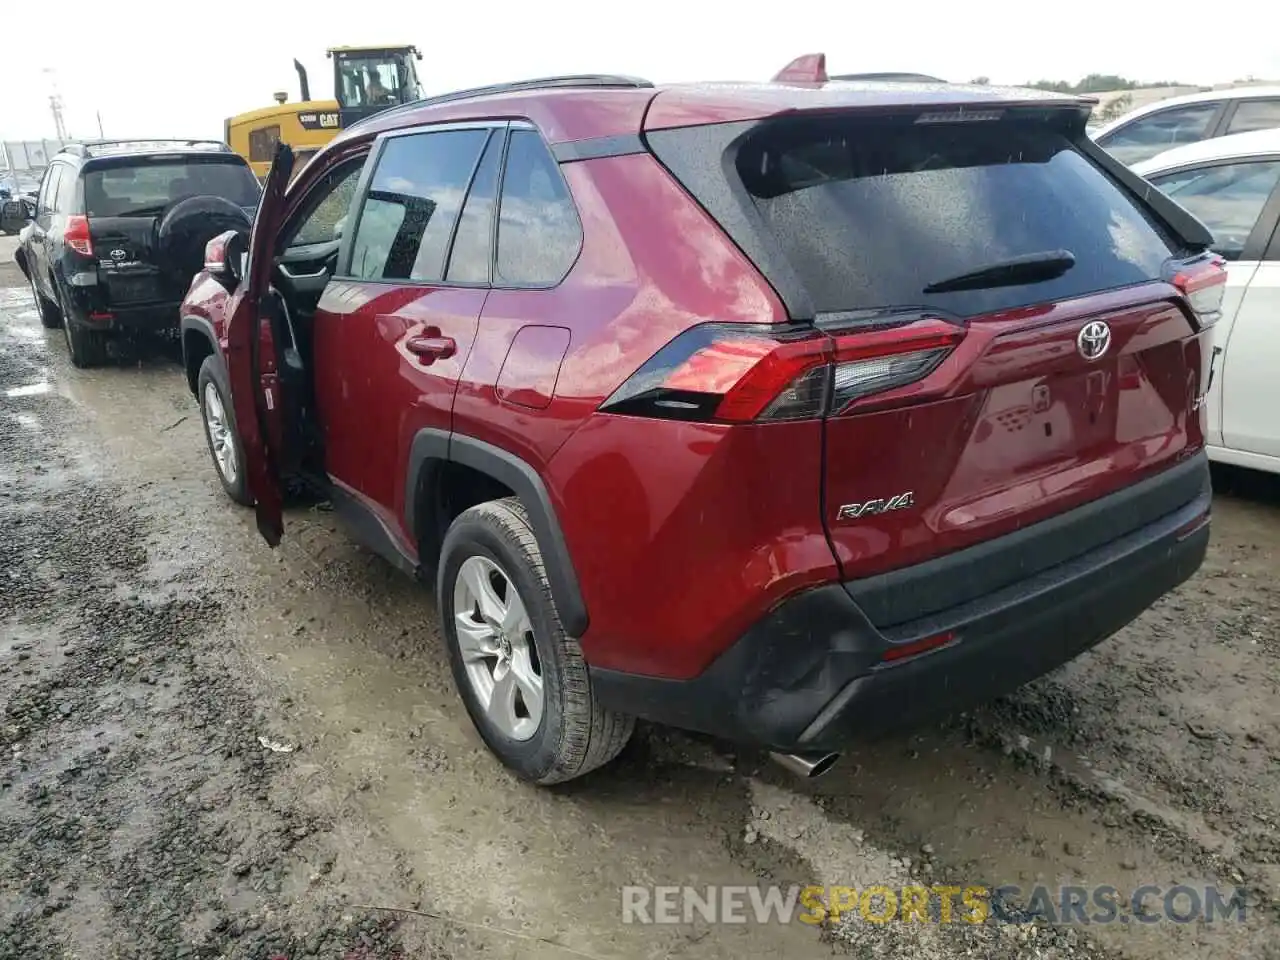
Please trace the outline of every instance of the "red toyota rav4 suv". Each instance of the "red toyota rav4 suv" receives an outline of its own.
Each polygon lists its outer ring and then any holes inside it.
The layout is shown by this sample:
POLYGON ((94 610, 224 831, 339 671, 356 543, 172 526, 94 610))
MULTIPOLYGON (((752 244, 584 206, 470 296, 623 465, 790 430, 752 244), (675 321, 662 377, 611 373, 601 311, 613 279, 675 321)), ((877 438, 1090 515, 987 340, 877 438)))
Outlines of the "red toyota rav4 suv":
POLYGON ((256 504, 259 529, 272 545, 282 536, 282 477, 319 483, 357 536, 406 572, 433 581, 453 672, 468 713, 491 750, 522 777, 545 784, 578 776, 618 754, 639 716, 748 743, 821 769, 851 737, 892 729, 1007 691, 1100 642, 1198 569, 1207 546, 1210 503, 1202 411, 1225 275, 1204 226, 1094 146, 1084 131, 1089 102, 1042 92, 944 85, 826 81, 821 58, 807 58, 768 83, 659 86, 619 77, 554 78, 457 93, 396 108, 344 131, 290 184, 291 154, 280 148, 249 239, 229 232, 214 241, 182 307, 186 364, 221 480, 234 500, 256 504))

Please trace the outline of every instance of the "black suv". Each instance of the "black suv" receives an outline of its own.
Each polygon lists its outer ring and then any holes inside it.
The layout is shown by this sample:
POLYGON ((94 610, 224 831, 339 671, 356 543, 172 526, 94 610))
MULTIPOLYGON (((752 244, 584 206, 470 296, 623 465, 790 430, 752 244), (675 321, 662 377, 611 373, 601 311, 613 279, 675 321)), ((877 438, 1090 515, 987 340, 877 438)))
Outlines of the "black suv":
POLYGON ((177 329, 179 304, 193 276, 202 267, 205 242, 225 229, 249 227, 261 190, 247 163, 221 141, 144 141, 104 141, 67 145, 53 158, 40 185, 31 220, 21 231, 15 259, 28 279, 44 326, 64 328, 72 363, 81 368, 105 360, 108 336, 123 329, 177 329))

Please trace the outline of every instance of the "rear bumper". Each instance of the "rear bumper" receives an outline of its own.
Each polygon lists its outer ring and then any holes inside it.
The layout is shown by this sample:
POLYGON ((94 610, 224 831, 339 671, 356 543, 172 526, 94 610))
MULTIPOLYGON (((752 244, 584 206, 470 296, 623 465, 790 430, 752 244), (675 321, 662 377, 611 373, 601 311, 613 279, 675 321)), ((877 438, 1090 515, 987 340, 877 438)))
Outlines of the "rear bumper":
POLYGON ((591 669, 595 693, 605 706, 652 720, 781 751, 802 753, 839 750, 854 740, 909 727, 1004 694, 1068 661, 1120 629, 1199 569, 1207 548, 1211 499, 1207 461, 1203 453, 1134 487, 1003 538, 879 578, 820 587, 790 598, 761 620, 696 678, 674 680, 591 669), (1161 512, 1109 541, 1058 559, 1073 531, 1084 533, 1119 509, 1148 514, 1155 505, 1161 512), (1039 541, 1058 562, 1008 583, 1009 563, 1035 549, 1039 541), (947 645, 911 658, 885 662, 885 652, 914 641, 950 634, 947 645), (962 601, 939 607, 939 598, 957 597, 956 577, 987 591, 967 590, 962 601), (919 615, 905 620, 904 592, 919 615))
POLYGON ((64 300, 69 297, 73 308, 73 319, 93 329, 117 331, 154 331, 177 330, 179 323, 179 301, 157 301, 121 305, 105 303, 98 286, 76 287, 66 286, 64 290, 64 300))

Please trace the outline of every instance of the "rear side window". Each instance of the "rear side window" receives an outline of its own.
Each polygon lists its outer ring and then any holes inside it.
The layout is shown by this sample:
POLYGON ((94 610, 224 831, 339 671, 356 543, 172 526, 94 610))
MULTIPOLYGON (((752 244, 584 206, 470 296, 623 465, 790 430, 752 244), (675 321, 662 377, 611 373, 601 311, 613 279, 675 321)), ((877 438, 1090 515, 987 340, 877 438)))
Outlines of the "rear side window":
POLYGON ((350 274, 364 280, 409 280, 434 283, 442 279, 449 241, 470 181, 490 132, 485 129, 451 130, 394 137, 387 140, 379 158, 361 213, 354 242, 350 274))
POLYGON ((1173 250, 1125 193, 1049 126, 1026 123, 919 124, 844 120, 806 123, 764 130, 739 150, 738 171, 759 212, 809 293, 817 312, 836 312, 924 307, 966 316, 1066 298, 1155 279, 1173 250), (927 286, 1010 259, 1062 250, 1070 251, 1076 264, 1055 279, 926 294, 927 286))
POLYGON ((497 282, 515 285, 551 285, 561 281, 578 256, 581 240, 581 229, 575 208, 557 164, 537 132, 530 130, 516 130, 511 133, 500 203, 497 248, 497 282))
POLYGON ((243 161, 233 163, 207 160, 167 161, 159 162, 114 163, 109 166, 92 168, 83 175, 85 214, 90 217, 155 216, 171 204, 193 196, 217 196, 243 207, 256 206, 260 195, 260 185, 243 161))
POLYGON ((1270 100, 1260 100, 1242 101, 1237 104, 1228 126, 1227 133, 1231 134, 1264 129, 1280 128, 1280 98, 1270 100))
POLYGON ((492 256, 492 222, 502 149, 502 137, 496 134, 491 138, 467 195, 450 254, 446 280, 458 283, 485 283, 489 281, 492 256))
POLYGON ((70 214, 75 191, 76 177, 75 171, 69 168, 63 168, 56 192, 52 202, 55 211, 60 214, 70 214))
POLYGON ((1229 260, 1239 259, 1264 206, 1280 180, 1280 160, 1256 160, 1189 169, 1150 178, 1153 183, 1202 221, 1214 235, 1214 250, 1229 260))
POLYGON ((1218 112, 1219 102, 1211 102, 1168 109, 1138 119, 1119 128, 1109 135, 1098 139, 1097 143, 1123 163, 1130 165, 1152 157, 1176 146, 1199 141, 1205 136, 1210 122, 1218 112))
POLYGON ((65 167, 61 164, 54 164, 49 167, 39 192, 38 203, 42 215, 52 210, 62 172, 65 167))
POLYGON ((274 151, 280 140, 280 128, 277 124, 252 130, 249 133, 249 158, 251 162, 271 162, 274 158, 274 151))

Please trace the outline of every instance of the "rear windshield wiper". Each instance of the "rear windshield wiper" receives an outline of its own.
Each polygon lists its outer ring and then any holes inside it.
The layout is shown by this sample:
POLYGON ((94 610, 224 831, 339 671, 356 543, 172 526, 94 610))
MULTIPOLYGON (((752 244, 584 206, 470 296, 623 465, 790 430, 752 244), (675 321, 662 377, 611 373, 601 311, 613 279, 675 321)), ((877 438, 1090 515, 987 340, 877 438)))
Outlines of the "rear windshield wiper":
POLYGON ((994 262, 985 266, 929 284, 922 290, 925 294, 984 289, 1041 282, 1057 278, 1073 267, 1076 261, 1074 255, 1068 250, 1060 249, 1032 253, 994 262))

